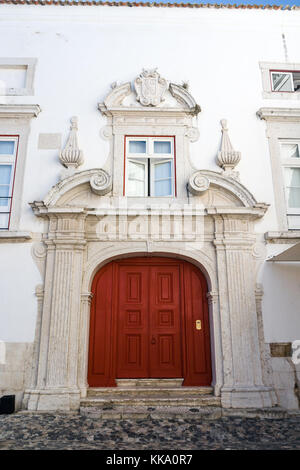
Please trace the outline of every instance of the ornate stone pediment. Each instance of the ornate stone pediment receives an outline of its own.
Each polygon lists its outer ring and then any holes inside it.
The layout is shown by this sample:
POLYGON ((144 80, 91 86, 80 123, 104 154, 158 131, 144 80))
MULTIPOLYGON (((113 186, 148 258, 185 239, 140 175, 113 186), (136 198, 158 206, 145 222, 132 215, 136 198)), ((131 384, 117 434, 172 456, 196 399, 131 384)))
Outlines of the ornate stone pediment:
POLYGON ((184 111, 184 112, 195 115, 199 113, 201 109, 187 89, 187 86, 170 83, 158 73, 156 69, 146 70, 144 68, 140 75, 134 81, 134 86, 132 87, 130 82, 121 84, 114 82, 111 86, 112 90, 106 97, 103 103, 100 103, 98 106, 102 113, 110 115, 116 112, 126 111, 130 113, 139 111, 172 112, 184 111))

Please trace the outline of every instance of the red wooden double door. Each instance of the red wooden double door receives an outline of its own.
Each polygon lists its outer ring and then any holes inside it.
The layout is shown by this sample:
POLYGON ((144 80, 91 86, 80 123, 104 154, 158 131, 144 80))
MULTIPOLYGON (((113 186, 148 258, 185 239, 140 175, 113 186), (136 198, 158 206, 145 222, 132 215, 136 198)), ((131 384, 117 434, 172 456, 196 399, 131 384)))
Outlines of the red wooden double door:
POLYGON ((200 270, 190 263, 174 259, 154 257, 120 259, 112 262, 102 268, 95 276, 92 286, 93 297, 91 309, 88 382, 90 387, 116 386, 115 378, 184 378, 184 385, 211 385, 210 334, 206 293, 207 289, 206 281, 200 270))

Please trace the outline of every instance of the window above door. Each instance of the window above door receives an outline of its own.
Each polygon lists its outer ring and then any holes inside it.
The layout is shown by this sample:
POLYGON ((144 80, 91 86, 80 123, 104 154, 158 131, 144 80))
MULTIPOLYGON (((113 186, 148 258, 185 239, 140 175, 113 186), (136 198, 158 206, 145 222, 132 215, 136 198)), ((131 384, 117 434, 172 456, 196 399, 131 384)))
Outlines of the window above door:
POLYGON ((176 195, 175 176, 176 167, 175 160, 175 140, 174 136, 163 136, 159 137, 149 136, 125 136, 124 177, 124 196, 135 197, 171 197, 176 195))

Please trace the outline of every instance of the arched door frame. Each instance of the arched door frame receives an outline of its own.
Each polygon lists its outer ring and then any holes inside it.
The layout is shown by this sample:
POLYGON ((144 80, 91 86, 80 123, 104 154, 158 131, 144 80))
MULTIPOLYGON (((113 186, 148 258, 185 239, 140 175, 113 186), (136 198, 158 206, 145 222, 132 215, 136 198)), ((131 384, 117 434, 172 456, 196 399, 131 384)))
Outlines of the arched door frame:
POLYGON ((140 251, 136 246, 133 252, 132 244, 128 243, 127 247, 111 246, 103 252, 103 251, 97 253, 86 266, 83 278, 82 288, 82 311, 79 345, 78 377, 81 396, 86 396, 88 385, 87 381, 90 321, 90 307, 92 296, 91 291, 91 287, 95 274, 104 266, 114 260, 140 256, 155 256, 181 259, 189 262, 197 267, 203 274, 206 280, 208 288, 208 300, 210 331, 210 337, 212 369, 212 385, 216 396, 220 396, 220 391, 223 384, 223 371, 220 318, 218 297, 217 274, 212 260, 207 254, 201 251, 197 250, 190 252, 179 247, 167 248, 164 246, 163 252, 154 242, 150 253, 141 248, 140 251))

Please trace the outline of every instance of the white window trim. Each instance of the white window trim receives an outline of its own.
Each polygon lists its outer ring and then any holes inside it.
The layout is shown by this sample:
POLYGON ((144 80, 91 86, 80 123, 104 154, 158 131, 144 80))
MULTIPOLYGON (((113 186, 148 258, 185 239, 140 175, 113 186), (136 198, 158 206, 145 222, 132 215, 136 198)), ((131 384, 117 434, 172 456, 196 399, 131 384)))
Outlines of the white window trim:
POLYGON ((36 58, 0 58, 0 68, 24 66, 26 69, 26 82, 24 88, 0 88, 0 96, 30 96, 34 95, 34 79, 37 60, 36 58))
MULTIPOLYGON (((3 227, 0 221, 0 230, 7 230, 9 229, 11 214, 13 197, 14 183, 16 167, 19 140, 19 136, 8 136, 0 134, 0 142, 14 142, 14 150, 13 154, 0 154, 0 168, 8 165, 12 167, 11 175, 9 185, 9 193, 7 197, 8 201, 9 201, 7 206, 0 204, 0 214, 8 214, 8 219, 7 226, 3 227)), ((0 203, 2 202, 3 196, 2 198, 0 194, 0 203)))
POLYGON ((300 71, 300 63, 292 63, 264 62, 259 62, 259 66, 261 71, 263 92, 262 93, 263 98, 267 99, 290 100, 300 100, 300 92, 281 92, 273 91, 272 87, 271 72, 279 71, 286 72, 300 71))
POLYGON ((30 128, 30 122, 32 118, 38 116, 41 110, 39 106, 35 104, 34 105, 28 104, 26 105, 0 104, 0 132, 1 136, 9 136, 18 135, 19 137, 17 163, 15 167, 14 184, 14 191, 11 208, 11 212, 9 230, 0 230, 0 242, 15 239, 17 242, 28 238, 27 232, 19 232, 19 228, 22 204, 25 204, 22 200, 23 187, 27 150, 28 139, 30 128))
POLYGON ((124 195, 127 197, 139 197, 170 198, 174 197, 176 192, 175 183, 175 166, 176 164, 175 159, 174 136, 126 136, 125 157, 125 186, 124 195), (130 196, 127 194, 128 182, 128 161, 145 162, 146 167, 145 172, 145 196, 130 196), (154 196, 154 165, 158 163, 166 162, 170 160, 172 164, 171 167, 172 193, 166 196, 154 196), (134 153, 130 154, 129 149, 129 145, 130 141, 140 141, 145 139, 146 143, 146 153, 140 153, 142 154, 134 153), (171 153, 164 154, 160 153, 161 154, 154 153, 154 141, 169 141, 171 144, 171 153), (146 163, 150 159, 150 196, 148 196, 148 169, 146 163))
MULTIPOLYGON (((285 189, 285 198, 287 215, 289 216, 298 215, 300 216, 300 207, 298 208, 291 208, 288 206, 287 193, 287 187, 285 181, 285 177, 284 172, 286 168, 299 168, 300 170, 300 156, 298 159, 296 158, 283 158, 282 153, 281 151, 282 171, 282 175, 284 183, 285 189)), ((298 144, 298 148, 299 154, 300 155, 300 139, 293 139, 295 140, 287 139, 280 139, 280 145, 282 150, 282 144, 298 144)))
POLYGON ((270 107, 266 108, 261 108, 257 113, 259 118, 266 121, 267 128, 266 133, 269 143, 269 148, 271 165, 274 188, 274 193, 275 207, 278 223, 278 230, 283 231, 299 231, 300 227, 292 228, 289 224, 289 215, 287 210, 285 181, 283 171, 283 164, 281 146, 281 142, 294 142, 299 140, 300 132, 300 108, 287 108, 270 107))

